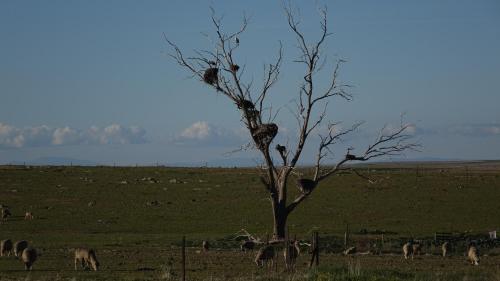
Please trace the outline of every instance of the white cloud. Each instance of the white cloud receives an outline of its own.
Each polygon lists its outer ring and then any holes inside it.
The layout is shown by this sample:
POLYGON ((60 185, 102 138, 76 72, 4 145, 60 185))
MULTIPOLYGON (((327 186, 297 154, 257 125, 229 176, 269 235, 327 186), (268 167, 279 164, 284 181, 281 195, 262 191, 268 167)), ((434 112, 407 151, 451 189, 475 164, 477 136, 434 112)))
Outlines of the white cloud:
POLYGON ((18 137, 17 130, 17 129, 13 127, 6 124, 0 123, 0 147, 4 146, 11 147, 20 147, 24 143, 24 139, 22 137, 18 137))
POLYGON ((181 138, 188 139, 192 139, 201 140, 209 138, 214 132, 214 127, 209 125, 206 121, 198 121, 193 124, 189 127, 183 130, 183 131, 180 135, 181 138))
POLYGON ((76 144, 80 143, 81 139, 81 136, 77 131, 66 126, 66 127, 61 128, 57 128, 54 130, 51 143, 54 145, 67 145, 76 144))
POLYGON ((124 127, 118 124, 113 124, 102 129, 102 130, 96 127, 91 127, 92 131, 91 132, 93 137, 97 134, 100 144, 117 144, 140 143, 144 143, 145 139, 144 137, 146 133, 144 129, 136 126, 124 127))
POLYGON ((245 141, 240 132, 241 131, 233 131, 218 127, 209 123, 205 121, 198 121, 186 128, 172 140, 174 143, 184 145, 186 144, 191 145, 208 145, 212 146, 227 145, 240 145, 245 141))
POLYGON ((18 128, 6 124, 0 123, 0 148, 15 148, 28 147, 53 146, 91 144, 95 145, 100 144, 133 144, 146 142, 145 136, 146 132, 143 128, 135 126, 125 127, 118 124, 113 124, 103 128, 93 126, 86 130, 81 130, 69 127, 51 128, 45 125, 32 127, 18 128))

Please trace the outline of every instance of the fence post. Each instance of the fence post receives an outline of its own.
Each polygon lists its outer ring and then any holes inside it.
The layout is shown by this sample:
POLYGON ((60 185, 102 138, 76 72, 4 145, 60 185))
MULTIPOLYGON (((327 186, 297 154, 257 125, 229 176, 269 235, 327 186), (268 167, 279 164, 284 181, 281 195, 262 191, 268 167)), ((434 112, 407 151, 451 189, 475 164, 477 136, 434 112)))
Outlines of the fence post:
POLYGON ((469 170, 468 166, 464 167, 466 168, 466 180, 465 187, 468 187, 469 185, 469 170))
POLYGON ((315 232, 312 233, 311 246, 311 259, 309 264, 309 268, 311 268, 314 262, 315 256, 316 247, 315 242, 315 232))
POLYGON ((381 246, 380 253, 381 255, 384 249, 385 244, 384 233, 382 233, 381 242, 381 246))
POLYGON ((419 166, 417 164, 415 178, 415 184, 417 188, 418 186, 419 171, 419 166))
POLYGON ((311 252, 312 256, 310 261, 309 268, 310 268, 315 264, 317 268, 319 265, 319 237, 318 232, 314 232, 312 236, 312 241, 311 246, 312 250, 311 252))
POLYGON ((316 267, 320 266, 319 265, 319 234, 320 233, 316 232, 315 238, 316 252, 316 267))
POLYGON ((289 271, 290 267, 290 256, 289 249, 289 229, 287 229, 287 231, 285 233, 285 267, 286 271, 289 271))
POLYGON ((182 281, 185 281, 186 270, 185 265, 186 261, 185 256, 185 236, 183 236, 182 241, 182 248, 181 252, 182 260, 182 281))
POLYGON ((349 225, 350 224, 346 223, 346 230, 344 236, 344 246, 346 250, 348 246, 349 234, 349 225))

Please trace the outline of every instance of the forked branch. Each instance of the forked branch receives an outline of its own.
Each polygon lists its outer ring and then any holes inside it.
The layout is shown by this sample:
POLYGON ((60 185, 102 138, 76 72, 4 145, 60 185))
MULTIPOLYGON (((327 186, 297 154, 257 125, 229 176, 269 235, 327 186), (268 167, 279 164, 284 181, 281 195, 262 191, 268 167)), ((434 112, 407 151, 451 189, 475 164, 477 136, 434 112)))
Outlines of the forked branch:
POLYGON ((337 172, 338 172, 345 163, 353 161, 364 161, 385 156, 394 156, 401 155, 406 151, 411 150, 418 151, 420 144, 410 141, 414 137, 406 131, 413 126, 410 124, 402 124, 399 128, 389 133, 388 127, 384 126, 380 131, 380 134, 374 142, 368 146, 366 150, 361 155, 357 156, 350 153, 351 148, 349 148, 344 158, 337 163, 334 167, 322 173, 318 176, 317 180, 320 181, 337 172))

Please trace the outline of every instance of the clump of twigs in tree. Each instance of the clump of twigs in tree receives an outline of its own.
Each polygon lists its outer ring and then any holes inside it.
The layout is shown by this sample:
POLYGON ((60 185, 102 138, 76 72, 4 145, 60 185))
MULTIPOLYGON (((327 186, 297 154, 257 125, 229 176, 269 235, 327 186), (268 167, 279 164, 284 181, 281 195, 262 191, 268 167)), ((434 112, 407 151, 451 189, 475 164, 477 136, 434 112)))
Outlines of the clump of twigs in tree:
POLYGON ((206 69, 203 76, 203 79, 205 83, 216 86, 217 84, 218 86, 218 75, 219 69, 215 67, 211 67, 207 69, 206 69))
POLYGON ((237 108, 241 110, 242 110, 244 115, 246 115, 248 119, 249 124, 247 125, 251 128, 256 129, 260 124, 260 113, 255 107, 254 103, 252 101, 245 99, 241 99, 241 98, 236 101, 237 108))
POLYGON ((249 127, 254 129, 261 125, 260 117, 260 113, 259 111, 255 109, 252 109, 247 111, 248 115, 248 118, 250 122, 249 125, 249 127))
POLYGON ((268 146, 272 141, 277 134, 278 132, 278 127, 276 124, 272 123, 267 123, 265 124, 261 124, 256 127, 257 128, 253 130, 252 135, 253 138, 259 148, 264 148, 268 146))
POLYGON ((249 100, 245 99, 240 99, 236 102, 238 109, 252 110, 255 109, 255 106, 253 102, 249 100))
POLYGON ((297 180, 297 186, 302 193, 304 194, 308 194, 316 187, 317 183, 316 181, 309 179, 305 178, 301 178, 297 180))

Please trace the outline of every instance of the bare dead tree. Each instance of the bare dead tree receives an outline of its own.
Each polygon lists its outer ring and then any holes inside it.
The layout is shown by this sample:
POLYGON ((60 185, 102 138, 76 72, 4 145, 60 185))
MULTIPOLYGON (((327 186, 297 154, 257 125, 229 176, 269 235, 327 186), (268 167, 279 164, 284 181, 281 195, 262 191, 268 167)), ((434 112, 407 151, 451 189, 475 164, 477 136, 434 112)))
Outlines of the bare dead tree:
POLYGON ((332 147, 345 136, 357 130, 363 123, 358 123, 346 130, 337 130, 338 123, 329 123, 327 134, 321 134, 312 179, 301 179, 297 182, 300 194, 289 203, 287 201, 287 181, 296 167, 307 141, 312 133, 320 127, 325 121, 329 101, 336 97, 349 101, 353 97, 348 91, 349 85, 339 82, 340 67, 344 60, 339 60, 335 63, 325 90, 321 91, 316 86, 315 76, 324 69, 325 59, 322 53, 326 40, 332 34, 328 32, 327 8, 320 9, 320 37, 311 43, 306 40, 306 34, 300 30, 299 23, 290 5, 284 7, 287 22, 297 41, 297 46, 300 56, 294 61, 304 66, 305 74, 299 89, 296 109, 294 113, 298 123, 298 137, 295 148, 291 149, 279 144, 275 147, 280 158, 281 164, 275 163, 270 146, 278 131, 277 124, 263 122, 263 113, 270 90, 276 83, 281 70, 282 60, 282 45, 280 41, 276 60, 264 67, 264 77, 262 87, 258 90, 253 88, 252 82, 245 83, 242 78, 246 67, 238 65, 235 56, 240 44, 239 37, 248 27, 248 20, 244 15, 240 29, 232 33, 225 33, 222 28, 221 18, 217 17, 213 8, 211 18, 215 33, 214 48, 210 50, 194 50, 194 56, 188 56, 173 42, 165 36, 166 41, 173 51, 170 55, 178 64, 217 92, 228 97, 242 114, 242 121, 248 130, 255 146, 263 155, 265 174, 260 178, 270 197, 274 221, 274 239, 284 239, 288 215, 304 200, 308 197, 320 182, 340 171, 354 171, 344 164, 355 161, 364 161, 384 156, 399 155, 405 151, 418 148, 418 144, 410 142, 411 135, 407 133, 410 125, 402 123, 398 129, 391 131, 386 127, 381 130, 378 138, 361 154, 356 156, 347 151, 345 156, 333 166, 324 166, 324 159, 333 155, 332 147), (314 118, 313 113, 316 108, 324 108, 321 114, 314 118))

